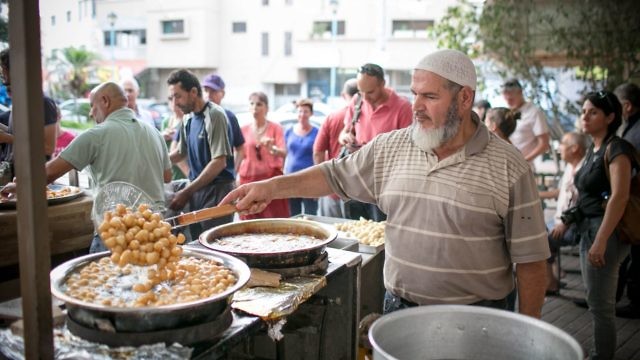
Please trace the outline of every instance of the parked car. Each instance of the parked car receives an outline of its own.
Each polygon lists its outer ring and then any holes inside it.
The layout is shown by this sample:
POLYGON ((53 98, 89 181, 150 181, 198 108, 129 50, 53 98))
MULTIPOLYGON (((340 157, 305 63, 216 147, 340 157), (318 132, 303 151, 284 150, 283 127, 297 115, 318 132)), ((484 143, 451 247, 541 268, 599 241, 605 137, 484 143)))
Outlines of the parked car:
POLYGON ((87 123, 89 119, 90 105, 89 99, 83 98, 78 98, 76 99, 70 99, 64 101, 58 105, 63 120, 68 120, 77 122, 82 123, 87 123))
POLYGON ((136 100, 137 104, 145 109, 151 113, 156 129, 161 129, 163 119, 169 116, 171 112, 170 108, 166 102, 159 102, 154 99, 146 99, 140 98, 136 100))

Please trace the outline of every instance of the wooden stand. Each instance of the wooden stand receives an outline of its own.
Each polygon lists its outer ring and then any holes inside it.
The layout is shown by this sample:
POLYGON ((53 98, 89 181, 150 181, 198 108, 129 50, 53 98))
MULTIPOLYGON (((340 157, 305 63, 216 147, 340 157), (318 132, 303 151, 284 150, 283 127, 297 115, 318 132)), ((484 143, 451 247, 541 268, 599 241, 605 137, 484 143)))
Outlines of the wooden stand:
MULTIPOLYGON (((83 196, 70 202, 56 205, 48 206, 49 239, 52 257, 60 257, 75 251, 85 251, 90 245, 94 230, 94 226, 91 219, 91 212, 94 200, 89 196, 83 196)), ((18 255, 18 235, 16 210, 0 210, 0 302, 20 296, 17 266, 19 262, 18 255)), ((52 261, 52 266, 56 265, 52 261)))

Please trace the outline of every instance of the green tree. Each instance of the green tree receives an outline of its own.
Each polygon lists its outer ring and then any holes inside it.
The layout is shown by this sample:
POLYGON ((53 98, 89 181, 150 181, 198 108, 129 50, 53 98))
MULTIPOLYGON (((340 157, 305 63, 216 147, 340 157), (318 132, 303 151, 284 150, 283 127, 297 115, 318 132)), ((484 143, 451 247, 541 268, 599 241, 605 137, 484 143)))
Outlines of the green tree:
POLYGON ((66 65, 68 83, 72 93, 76 97, 82 97, 88 89, 87 80, 87 76, 88 70, 96 59, 98 59, 98 55, 85 49, 84 47, 77 48, 73 47, 68 47, 62 49, 58 54, 62 56, 57 59, 63 64, 66 65))
POLYGON ((637 20, 637 15, 640 11, 640 2, 635 0, 600 1, 596 0, 496 0, 486 2, 481 10, 475 5, 463 0, 443 18, 443 23, 434 28, 434 35, 443 45, 464 50, 470 55, 490 58, 499 64, 502 73, 518 77, 530 85, 530 96, 537 104, 545 104, 555 115, 551 125, 556 137, 562 130, 558 120, 561 108, 577 111, 576 105, 567 101, 553 84, 558 70, 572 69, 576 78, 585 82, 584 92, 605 88, 612 89, 619 84, 640 74, 640 24, 637 20), (451 46, 452 41, 460 46, 451 46))

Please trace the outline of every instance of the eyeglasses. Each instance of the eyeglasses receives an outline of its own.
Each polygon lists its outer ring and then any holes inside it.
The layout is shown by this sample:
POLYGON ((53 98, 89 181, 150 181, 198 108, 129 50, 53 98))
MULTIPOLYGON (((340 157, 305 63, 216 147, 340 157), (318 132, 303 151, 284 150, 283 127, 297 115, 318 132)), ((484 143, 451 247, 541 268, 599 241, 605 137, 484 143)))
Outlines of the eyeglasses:
POLYGON ((380 79, 384 79, 384 70, 379 66, 375 64, 366 64, 358 68, 358 73, 363 74, 365 74, 376 77, 380 79))
POLYGON ((260 149, 261 149, 261 146, 257 144, 255 146, 256 154, 256 158, 260 161, 262 161, 262 157, 260 149))

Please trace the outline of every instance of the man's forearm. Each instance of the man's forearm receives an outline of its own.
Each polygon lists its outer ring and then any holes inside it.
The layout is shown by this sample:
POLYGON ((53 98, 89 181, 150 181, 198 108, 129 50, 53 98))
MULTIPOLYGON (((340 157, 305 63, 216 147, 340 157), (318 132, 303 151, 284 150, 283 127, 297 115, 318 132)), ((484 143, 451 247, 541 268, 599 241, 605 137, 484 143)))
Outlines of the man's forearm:
POLYGON ((519 299, 519 313, 537 318, 541 318, 541 310, 544 300, 547 279, 546 268, 546 260, 536 261, 536 262, 516 264, 517 284, 519 299))
POLYGON ((548 134, 544 134, 536 137, 536 142, 537 140, 536 146, 532 151, 525 155, 525 160, 530 161, 534 160, 534 159, 540 155, 545 153, 549 148, 549 136, 548 134))
POLYGON ((210 161, 197 178, 192 181, 185 189, 192 194, 198 190, 211 183, 215 178, 226 166, 226 156, 222 156, 214 159, 210 161))
POLYGON ((325 161, 325 153, 324 151, 320 152, 315 152, 314 150, 313 154, 313 158, 314 164, 319 164, 325 161))
POLYGON ((273 178, 275 185, 275 192, 273 198, 290 198, 294 197, 315 198, 330 195, 333 191, 326 179, 323 172, 320 167, 316 165, 299 172, 284 176, 273 178))
POLYGON ((169 153, 169 158, 171 163, 174 164, 178 163, 186 158, 186 156, 182 154, 181 155, 177 149, 175 149, 169 153))

